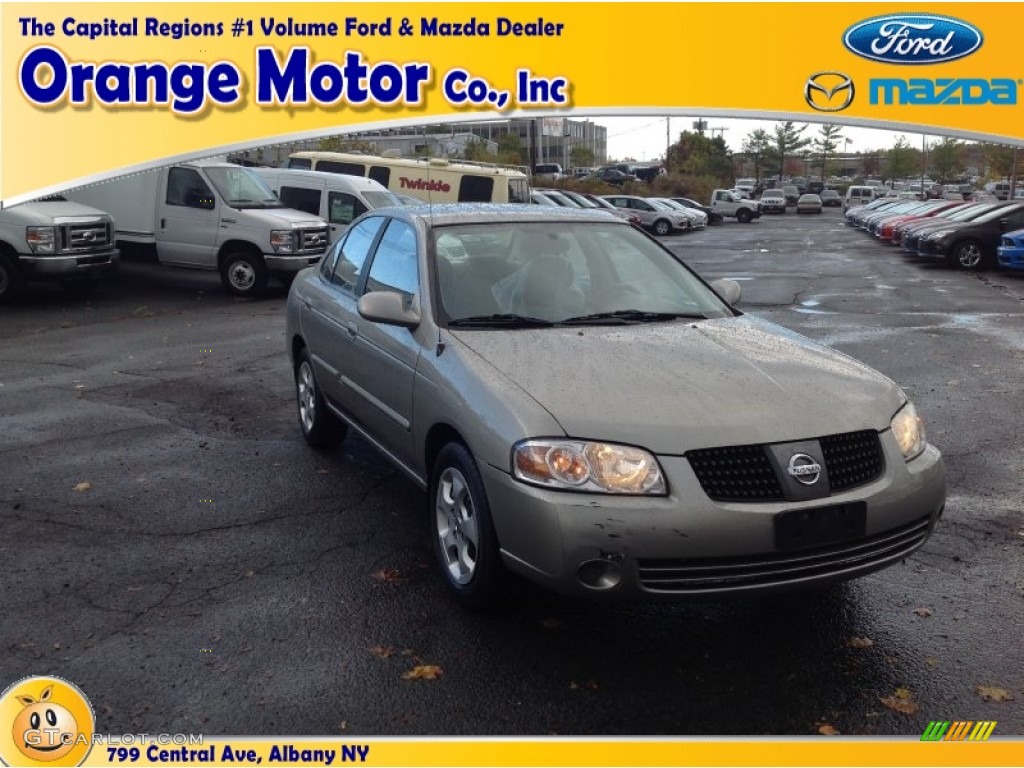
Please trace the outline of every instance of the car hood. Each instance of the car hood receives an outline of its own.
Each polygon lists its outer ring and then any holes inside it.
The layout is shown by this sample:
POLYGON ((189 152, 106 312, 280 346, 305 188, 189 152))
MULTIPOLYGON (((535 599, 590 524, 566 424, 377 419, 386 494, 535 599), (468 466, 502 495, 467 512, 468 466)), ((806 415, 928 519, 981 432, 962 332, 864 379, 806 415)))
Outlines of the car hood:
POLYGON ((843 354, 755 317, 741 317, 694 322, 508 330, 450 330, 455 338, 529 394, 560 423, 568 435, 639 445, 661 454, 680 454, 693 448, 787 441, 865 429, 884 430, 905 399, 897 386, 883 375, 843 354))

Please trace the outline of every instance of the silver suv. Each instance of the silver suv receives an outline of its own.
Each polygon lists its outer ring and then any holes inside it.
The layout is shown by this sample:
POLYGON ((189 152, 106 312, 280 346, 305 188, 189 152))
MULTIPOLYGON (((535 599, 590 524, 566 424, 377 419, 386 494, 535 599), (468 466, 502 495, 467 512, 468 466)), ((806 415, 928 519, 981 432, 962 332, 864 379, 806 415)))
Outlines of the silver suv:
POLYGON ((638 217, 642 226, 661 236, 668 235, 677 230, 686 230, 690 225, 690 219, 685 213, 658 201, 638 196, 626 195, 606 195, 602 197, 617 208, 627 210, 638 217))

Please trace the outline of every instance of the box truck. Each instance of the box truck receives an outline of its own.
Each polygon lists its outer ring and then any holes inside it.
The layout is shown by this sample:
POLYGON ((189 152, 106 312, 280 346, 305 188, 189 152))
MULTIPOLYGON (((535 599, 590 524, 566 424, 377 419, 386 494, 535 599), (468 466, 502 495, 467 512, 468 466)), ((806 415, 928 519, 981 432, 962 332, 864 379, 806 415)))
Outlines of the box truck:
POLYGON ((161 265, 218 271, 225 289, 238 296, 260 296, 272 275, 287 286, 298 271, 320 261, 329 241, 327 224, 319 217, 285 207, 264 182, 247 168, 225 162, 193 161, 140 173, 68 192, 65 197, 107 211, 114 218, 118 246, 153 248, 161 265))
POLYGON ((0 303, 8 302, 20 295, 27 281, 40 280, 58 281, 69 287, 84 290, 92 288, 102 274, 116 268, 118 256, 113 240, 114 226, 111 217, 101 210, 58 199, 26 203, 0 209, 0 303))

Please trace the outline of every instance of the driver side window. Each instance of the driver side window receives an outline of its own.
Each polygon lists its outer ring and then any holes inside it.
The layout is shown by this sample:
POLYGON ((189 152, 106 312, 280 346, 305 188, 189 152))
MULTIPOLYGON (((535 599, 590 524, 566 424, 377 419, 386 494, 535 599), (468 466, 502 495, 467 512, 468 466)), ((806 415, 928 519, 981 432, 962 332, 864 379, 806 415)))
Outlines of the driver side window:
POLYGON ((331 281, 347 292, 354 292, 362 274, 363 268, 384 221, 383 217, 376 216, 364 220, 348 232, 341 243, 331 281))

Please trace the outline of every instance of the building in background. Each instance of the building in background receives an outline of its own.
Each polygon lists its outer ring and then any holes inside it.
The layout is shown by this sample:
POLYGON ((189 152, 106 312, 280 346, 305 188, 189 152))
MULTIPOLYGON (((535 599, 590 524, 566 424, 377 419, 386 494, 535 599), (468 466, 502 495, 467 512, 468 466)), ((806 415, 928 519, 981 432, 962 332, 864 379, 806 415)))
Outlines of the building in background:
POLYGON ((297 141, 234 153, 231 160, 244 163, 277 166, 283 165, 291 152, 324 149, 323 145, 336 139, 341 142, 363 144, 370 152, 394 152, 404 157, 430 156, 465 159, 466 146, 471 142, 479 143, 488 154, 497 154, 503 138, 510 134, 518 137, 518 145, 524 151, 526 164, 557 163, 566 169, 578 164, 599 165, 607 162, 607 129, 588 120, 574 120, 567 118, 538 118, 488 121, 350 133, 324 139, 297 141), (575 163, 579 157, 591 158, 587 163, 575 163))

